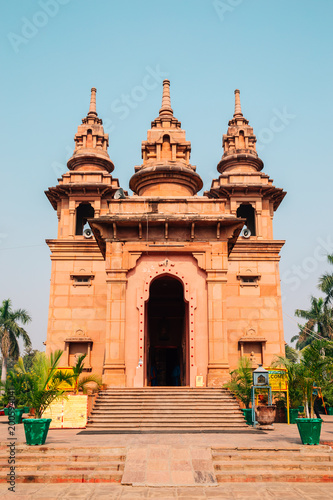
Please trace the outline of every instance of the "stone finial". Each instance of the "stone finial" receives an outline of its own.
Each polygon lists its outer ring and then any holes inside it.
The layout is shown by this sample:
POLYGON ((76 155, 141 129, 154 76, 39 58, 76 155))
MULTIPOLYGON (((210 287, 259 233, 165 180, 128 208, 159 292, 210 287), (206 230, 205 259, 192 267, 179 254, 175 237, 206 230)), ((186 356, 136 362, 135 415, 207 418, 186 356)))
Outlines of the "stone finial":
POLYGON ((90 105, 89 109, 88 116, 95 115, 93 116, 97 116, 96 107, 96 92, 97 92, 96 88, 91 88, 91 94, 90 105))
POLYGON ((236 117, 239 116, 243 116, 241 108, 240 95, 240 90, 237 89, 234 91, 235 95, 235 108, 234 115, 232 116, 236 117))
POLYGON ((170 81, 166 79, 163 82, 163 90, 162 101, 162 105, 159 111, 159 115, 173 115, 173 111, 171 107, 170 90, 170 81))

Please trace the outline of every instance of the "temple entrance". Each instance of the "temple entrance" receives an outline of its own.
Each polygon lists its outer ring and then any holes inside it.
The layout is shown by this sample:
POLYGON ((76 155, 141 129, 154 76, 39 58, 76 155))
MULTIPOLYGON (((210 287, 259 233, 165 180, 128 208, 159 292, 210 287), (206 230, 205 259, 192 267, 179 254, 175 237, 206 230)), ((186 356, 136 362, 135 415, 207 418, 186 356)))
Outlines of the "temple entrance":
POLYGON ((153 281, 150 287, 150 295, 146 307, 146 384, 153 386, 182 386, 189 385, 188 338, 188 309, 187 304, 184 300, 184 291, 181 282, 174 278, 168 276, 164 276, 153 281))

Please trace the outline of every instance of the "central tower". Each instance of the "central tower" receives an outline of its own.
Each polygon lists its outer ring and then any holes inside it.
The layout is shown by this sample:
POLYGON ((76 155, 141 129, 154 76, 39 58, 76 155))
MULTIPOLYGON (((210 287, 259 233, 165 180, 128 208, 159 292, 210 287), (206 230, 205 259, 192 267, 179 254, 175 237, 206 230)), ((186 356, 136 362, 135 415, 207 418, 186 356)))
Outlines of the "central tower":
POLYGON ((140 196, 191 196, 197 193, 203 186, 202 180, 196 172, 196 167, 190 164, 191 143, 186 140, 185 131, 181 129, 181 122, 174 117, 170 98, 170 80, 163 80, 163 88, 162 105, 159 112, 159 116, 153 121, 147 135, 147 141, 142 141, 142 151, 143 165, 135 167, 135 172, 130 181, 130 188, 140 196))

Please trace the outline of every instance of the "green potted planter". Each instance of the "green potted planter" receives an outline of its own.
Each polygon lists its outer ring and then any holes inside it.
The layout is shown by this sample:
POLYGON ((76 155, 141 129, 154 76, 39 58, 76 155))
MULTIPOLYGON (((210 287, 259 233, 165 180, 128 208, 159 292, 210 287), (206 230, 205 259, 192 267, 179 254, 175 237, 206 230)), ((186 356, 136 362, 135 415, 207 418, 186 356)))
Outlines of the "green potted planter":
POLYGON ((30 412, 30 407, 28 406, 24 406, 24 412, 25 414, 29 414, 30 412))
POLYGON ((297 418, 296 421, 299 433, 301 438, 302 444, 307 445, 319 445, 320 437, 322 421, 321 419, 313 418, 297 418))
POLYGON ((34 414, 34 418, 27 419, 23 419, 26 441, 28 445, 41 445, 45 443, 51 420, 50 418, 43 418, 43 414, 52 402, 60 398, 64 397, 64 391, 62 387, 63 383, 70 383, 73 375, 56 370, 63 351, 58 350, 53 353, 47 358, 44 353, 39 353, 34 357, 33 370, 29 375, 31 390, 28 402, 34 414))
POLYGON ((40 419, 23 419, 24 429, 25 430, 26 442, 29 445, 41 445, 45 444, 46 439, 49 428, 52 419, 46 419, 42 418, 40 419))
POLYGON ((327 410, 327 414, 329 415, 333 415, 333 407, 328 407, 327 410))
POLYGON ((298 408, 299 413, 304 413, 304 406, 303 405, 299 405, 298 408))
MULTIPOLYGON (((295 408, 290 408, 289 411, 289 416, 290 424, 296 424, 296 420, 298 417, 299 410, 298 408, 294 409, 295 408)), ((287 409, 285 409, 286 417, 287 415, 287 409)))
POLYGON ((24 412, 24 409, 22 408, 16 408, 14 411, 14 416, 15 414, 14 420, 15 424, 20 424, 22 421, 22 416, 24 412))
POLYGON ((4 410, 5 417, 6 416, 8 416, 9 412, 9 408, 5 407, 4 410))
POLYGON ((246 409, 242 409, 247 425, 253 425, 252 414, 252 409, 244 408, 246 409))

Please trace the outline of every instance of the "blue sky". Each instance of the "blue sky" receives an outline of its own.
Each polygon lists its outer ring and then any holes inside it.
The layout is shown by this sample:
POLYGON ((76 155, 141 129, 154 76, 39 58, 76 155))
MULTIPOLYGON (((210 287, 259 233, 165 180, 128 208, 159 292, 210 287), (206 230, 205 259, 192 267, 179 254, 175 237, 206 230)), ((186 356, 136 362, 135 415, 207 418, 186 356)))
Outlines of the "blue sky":
POLYGON ((333 232, 331 214, 332 173, 331 136, 333 72, 332 59, 332 34, 333 2, 326 0, 309 1, 305 0, 170 0, 166 2, 155 0, 39 0, 3 2, 0 24, 2 81, 1 120, 2 154, 0 193, 0 242, 1 272, 0 299, 11 297, 14 308, 26 308, 34 319, 27 329, 36 348, 41 348, 46 336, 50 271, 49 250, 43 240, 56 237, 57 217, 43 192, 66 171, 66 162, 74 147, 73 137, 80 122, 88 110, 90 87, 97 86, 97 109, 110 135, 109 154, 116 166, 114 174, 125 189, 136 165, 141 163, 140 149, 151 121, 157 116, 161 100, 161 81, 165 76, 171 80, 172 107, 192 144, 192 161, 204 181, 204 189, 208 189, 213 178, 217 176, 216 166, 222 154, 221 138, 233 113, 234 88, 240 88, 243 112, 257 135, 259 153, 265 164, 264 171, 272 177, 276 186, 289 192, 275 215, 275 238, 286 240, 280 264, 284 302, 286 340, 298 331, 293 315, 295 308, 308 308, 310 294, 318 294, 316 286, 321 273, 329 268, 325 261, 325 254, 333 251, 333 232))

